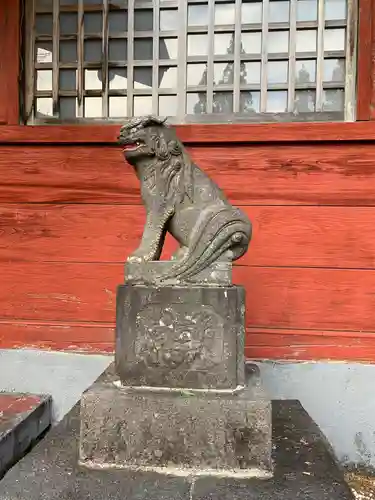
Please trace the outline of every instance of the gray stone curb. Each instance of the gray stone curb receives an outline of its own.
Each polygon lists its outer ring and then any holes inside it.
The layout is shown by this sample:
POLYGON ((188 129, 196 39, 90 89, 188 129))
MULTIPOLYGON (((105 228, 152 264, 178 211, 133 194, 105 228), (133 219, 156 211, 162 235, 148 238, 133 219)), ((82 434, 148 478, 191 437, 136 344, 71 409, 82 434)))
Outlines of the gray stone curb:
POLYGON ((0 393, 0 479, 4 476, 9 469, 16 463, 32 448, 51 425, 52 417, 52 410, 51 412, 52 401, 50 396, 12 393, 0 393))

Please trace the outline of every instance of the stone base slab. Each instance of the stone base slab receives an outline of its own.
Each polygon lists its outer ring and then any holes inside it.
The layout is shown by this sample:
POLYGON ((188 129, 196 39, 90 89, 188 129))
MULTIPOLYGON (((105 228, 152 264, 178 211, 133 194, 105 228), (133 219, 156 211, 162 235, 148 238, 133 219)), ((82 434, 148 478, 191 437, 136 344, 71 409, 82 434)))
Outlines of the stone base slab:
POLYGON ((271 402, 266 399, 260 386, 256 384, 234 395, 213 391, 161 390, 153 389, 149 390, 125 387, 119 388, 111 384, 97 384, 83 395, 81 402, 81 434, 79 455, 81 464, 93 468, 122 468, 160 472, 177 475, 210 475, 244 477, 270 477, 272 468, 271 461, 271 402))
POLYGON ((0 478, 6 473, 9 468, 19 460, 48 428, 51 423, 51 398, 48 396, 37 396, 28 394, 6 393, 0 393, 0 478))
MULTIPOLYGON (((125 266, 125 281, 135 284, 158 284, 158 277, 167 272, 176 265, 176 261, 153 261, 145 263, 127 262, 125 266)), ((232 282, 232 262, 226 261, 219 261, 214 263, 196 275, 189 279, 184 279, 184 283, 207 286, 231 286, 232 282)), ((169 285, 180 285, 181 283, 177 278, 172 278, 162 282, 162 286, 169 285)))
POLYGON ((11 469, 0 484, 0 500, 26 499, 31 500, 101 500, 105 499, 118 500, 290 500, 354 500, 354 496, 345 482, 341 469, 336 464, 323 434, 297 401, 273 401, 273 451, 274 473, 272 478, 267 480, 217 477, 183 477, 131 470, 94 470, 79 466, 77 460, 80 420, 78 405, 56 426, 51 430, 41 443, 11 469))

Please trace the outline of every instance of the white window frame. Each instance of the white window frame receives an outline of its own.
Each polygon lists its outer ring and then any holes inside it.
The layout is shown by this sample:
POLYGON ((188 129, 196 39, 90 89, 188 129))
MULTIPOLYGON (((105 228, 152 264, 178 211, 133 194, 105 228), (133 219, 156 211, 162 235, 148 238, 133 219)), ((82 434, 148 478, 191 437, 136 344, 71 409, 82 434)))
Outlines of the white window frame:
MULTIPOLYGON (((84 45, 85 35, 83 30, 84 0, 78 0, 77 64, 65 65, 59 63, 59 21, 60 5, 59 0, 51 0, 53 8, 52 63, 42 65, 35 63, 35 0, 26 0, 26 17, 24 120, 27 124, 60 123, 64 121, 58 117, 59 96, 74 96, 77 101, 77 119, 66 120, 70 123, 103 121, 120 122, 125 118, 108 118, 108 98, 112 95, 127 95, 127 116, 133 116, 133 96, 146 93, 133 87, 134 67, 152 67, 153 82, 158 82, 159 66, 178 66, 177 89, 161 89, 154 83, 148 94, 152 96, 152 112, 157 116, 159 95, 177 94, 177 114, 168 120, 173 123, 213 123, 295 121, 356 121, 356 96, 358 0, 347 0, 347 21, 324 21, 324 0, 318 0, 318 22, 296 22, 297 0, 290 0, 290 22, 268 25, 267 14, 270 0, 263 0, 263 24, 246 26, 241 25, 241 0, 144 0, 127 0, 128 18, 127 41, 127 88, 122 91, 110 91, 108 80, 108 19, 110 0, 103 0, 102 60, 99 66, 102 72, 102 89, 94 95, 102 95, 102 118, 84 118, 84 98, 93 93, 84 89, 84 68, 88 66, 84 61, 84 45), (289 60, 288 84, 275 88, 288 91, 287 113, 267 113, 267 90, 273 90, 267 84, 267 63, 270 58, 267 53, 267 33, 273 29, 289 31, 289 54, 272 54, 272 60, 289 60), (296 84, 295 59, 314 58, 311 53, 302 54, 295 51, 297 29, 317 28, 316 81, 315 86, 296 84), (325 58, 345 57, 345 80, 342 86, 345 93, 344 112, 324 112, 323 99, 323 89, 336 88, 341 86, 331 82, 323 82, 323 63, 325 58), (345 27, 346 31, 345 50, 338 53, 325 53, 323 47, 324 28, 345 27), (186 87, 186 71, 187 63, 202 62, 207 64, 207 89, 186 87), (262 50, 260 55, 240 55, 241 30, 262 31, 262 50), (234 55, 214 56, 213 51, 214 30, 218 32, 234 32, 235 50, 234 55), (261 61, 261 84, 242 86, 240 80, 240 65, 242 61, 261 61), (236 2, 235 25, 214 27, 214 4, 236 2), (209 27, 189 27, 187 21, 187 5, 208 3, 209 27), (213 76, 214 62, 224 61, 234 60, 234 84, 215 86, 213 76), (187 56, 187 37, 189 33, 207 33, 209 47, 208 56, 187 56), (295 90, 314 89, 316 93, 315 112, 295 114, 295 90), (154 38, 153 59, 146 61, 133 60, 134 34, 138 36, 154 38), (212 114, 214 91, 233 91, 233 114, 212 114), (140 9, 153 9, 154 31, 150 32, 134 33, 134 8, 140 9), (175 31, 159 33, 159 8, 178 8, 179 23, 175 31), (207 112, 199 115, 189 115, 185 114, 187 93, 205 91, 207 112), (159 60, 159 36, 178 37, 178 60, 159 60), (240 113, 240 92, 247 91, 260 92, 260 113, 240 113), (77 69, 77 91, 60 91, 59 86, 59 68, 73 67, 77 69), (52 91, 36 91, 35 70, 42 67, 53 71, 52 91), (54 117, 39 119, 35 112, 35 97, 52 96, 54 117)), ((124 61, 111 61, 111 66, 118 64, 124 66, 124 61)))

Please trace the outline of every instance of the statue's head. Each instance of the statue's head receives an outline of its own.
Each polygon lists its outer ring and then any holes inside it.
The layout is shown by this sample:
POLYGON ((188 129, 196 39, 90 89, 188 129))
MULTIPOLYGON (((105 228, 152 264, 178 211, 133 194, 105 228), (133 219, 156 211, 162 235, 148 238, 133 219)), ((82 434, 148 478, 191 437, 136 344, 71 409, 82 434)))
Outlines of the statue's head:
POLYGON ((165 121, 152 116, 146 116, 144 117, 135 117, 128 120, 120 129, 119 144, 123 147, 123 151, 125 158, 130 164, 135 165, 142 160, 154 158, 161 160, 166 160, 172 155, 182 154, 181 145, 177 139, 173 130, 166 126, 165 121))

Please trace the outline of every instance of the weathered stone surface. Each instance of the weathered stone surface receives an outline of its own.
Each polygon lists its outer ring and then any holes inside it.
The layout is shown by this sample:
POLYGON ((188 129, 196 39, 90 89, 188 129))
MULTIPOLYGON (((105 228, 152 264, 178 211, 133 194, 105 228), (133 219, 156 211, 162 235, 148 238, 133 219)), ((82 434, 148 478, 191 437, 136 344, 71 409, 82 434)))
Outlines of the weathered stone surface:
POLYGON ((0 393, 0 478, 4 475, 7 470, 22 457, 25 453, 47 429, 51 423, 51 399, 47 396, 38 396, 27 394, 5 393, 0 393))
POLYGON ((101 471, 82 468, 77 465, 77 443, 79 435, 79 404, 74 408, 30 453, 14 466, 0 483, 0 500, 165 500, 295 500, 355 500, 344 480, 342 472, 335 463, 323 435, 299 403, 294 401, 273 401, 273 448, 274 476, 270 480, 215 478, 190 478, 176 477, 148 472, 120 470, 101 471))
POLYGON ((247 215, 241 210, 232 206, 220 188, 193 162, 173 129, 168 127, 163 120, 150 116, 129 118, 120 129, 119 143, 123 146, 124 158, 133 166, 141 185, 141 193, 146 212, 146 221, 141 242, 138 248, 128 259, 133 262, 146 263, 159 260, 167 230, 176 240, 180 246, 174 257, 173 266, 154 268, 154 272, 150 274, 147 265, 139 268, 140 272, 144 271, 147 278, 155 278, 155 282, 168 282, 172 280, 187 281, 218 260, 234 261, 239 258, 246 252, 251 239, 252 227, 247 215), (163 271, 157 275, 156 270, 163 271))
POLYGON ((203 478, 195 483, 193 499, 198 500, 322 500, 354 500, 354 496, 345 482, 342 471, 335 462, 331 447, 318 427, 297 401, 275 401, 273 405, 273 419, 274 429, 273 436, 274 458, 275 465, 273 478, 265 481, 255 480, 239 480, 231 478, 227 479, 209 477, 203 478))
POLYGON ((81 403, 81 428, 80 461, 91 467, 149 468, 156 470, 167 467, 171 472, 185 470, 187 474, 199 474, 210 469, 214 473, 240 473, 247 476, 269 476, 271 469, 271 402, 267 400, 259 384, 253 384, 247 389, 234 394, 195 391, 147 389, 126 387, 118 388, 111 384, 102 383, 94 386, 84 394, 81 403))
POLYGON ((164 286, 127 284, 119 287, 117 295, 116 332, 116 368, 124 385, 204 388, 233 388, 244 383, 244 331, 245 292, 242 287, 164 286))
MULTIPOLYGON (((161 276, 167 275, 169 270, 175 265, 175 261, 152 261, 145 263, 134 262, 130 261, 125 264, 125 282, 136 284, 157 284, 161 276)), ((183 280, 184 283, 190 283, 195 285, 214 286, 232 286, 232 263, 227 261, 218 261, 205 268, 197 274, 183 280)), ((178 279, 173 277, 162 281, 163 286, 170 285, 177 285, 181 283, 178 279)))

